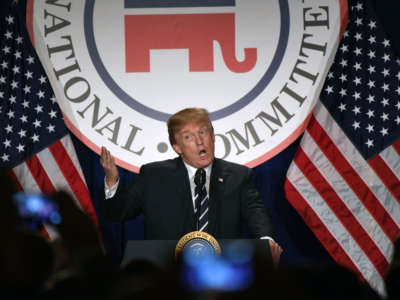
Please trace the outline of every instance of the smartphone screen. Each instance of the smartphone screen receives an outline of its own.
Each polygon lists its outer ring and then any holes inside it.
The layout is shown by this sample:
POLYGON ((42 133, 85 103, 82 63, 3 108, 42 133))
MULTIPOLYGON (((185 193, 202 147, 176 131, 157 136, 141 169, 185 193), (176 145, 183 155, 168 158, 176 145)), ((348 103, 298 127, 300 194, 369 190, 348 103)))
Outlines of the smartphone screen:
POLYGON ((47 224, 56 225, 60 224, 61 220, 61 216, 58 209, 58 205, 52 200, 50 196, 39 194, 16 193, 14 196, 14 202, 17 208, 18 212, 24 223, 30 227, 36 228, 42 224, 47 224))

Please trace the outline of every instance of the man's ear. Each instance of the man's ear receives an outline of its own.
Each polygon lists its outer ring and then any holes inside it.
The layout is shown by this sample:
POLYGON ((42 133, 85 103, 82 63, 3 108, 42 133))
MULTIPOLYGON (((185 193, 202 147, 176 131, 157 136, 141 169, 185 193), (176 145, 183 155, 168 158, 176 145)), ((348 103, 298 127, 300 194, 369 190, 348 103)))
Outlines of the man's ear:
POLYGON ((175 152, 179 155, 183 154, 182 153, 181 149, 178 144, 173 144, 172 146, 175 152))

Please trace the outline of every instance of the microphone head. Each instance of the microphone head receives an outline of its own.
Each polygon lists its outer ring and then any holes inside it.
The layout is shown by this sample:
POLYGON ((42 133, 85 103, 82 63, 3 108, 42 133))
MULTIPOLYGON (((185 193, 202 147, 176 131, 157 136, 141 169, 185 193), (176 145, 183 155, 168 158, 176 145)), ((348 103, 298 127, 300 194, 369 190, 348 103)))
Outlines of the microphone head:
POLYGON ((206 178, 206 174, 204 169, 201 168, 197 170, 195 174, 194 181, 196 185, 197 186, 201 186, 205 184, 206 178))

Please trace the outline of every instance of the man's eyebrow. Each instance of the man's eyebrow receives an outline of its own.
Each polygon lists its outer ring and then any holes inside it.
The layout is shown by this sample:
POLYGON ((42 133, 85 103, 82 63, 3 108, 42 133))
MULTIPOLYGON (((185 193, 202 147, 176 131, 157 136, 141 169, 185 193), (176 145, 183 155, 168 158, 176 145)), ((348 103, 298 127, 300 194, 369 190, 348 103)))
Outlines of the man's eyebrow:
MULTIPOLYGON (((184 130, 186 131, 179 132, 179 134, 192 133, 194 133, 190 130, 184 130)), ((210 128, 206 125, 202 126, 197 129, 201 130, 203 129, 207 129, 210 128)))

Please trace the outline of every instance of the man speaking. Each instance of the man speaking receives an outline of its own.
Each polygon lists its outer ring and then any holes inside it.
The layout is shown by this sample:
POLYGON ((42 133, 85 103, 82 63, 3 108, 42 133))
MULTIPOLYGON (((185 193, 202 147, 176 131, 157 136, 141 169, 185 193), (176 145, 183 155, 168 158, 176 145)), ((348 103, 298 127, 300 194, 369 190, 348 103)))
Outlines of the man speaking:
POLYGON ((273 261, 277 264, 282 250, 278 244, 272 239, 273 233, 272 225, 264 203, 255 186, 253 180, 252 170, 248 167, 218 159, 214 157, 214 147, 215 139, 214 132, 207 110, 199 108, 189 108, 180 111, 170 117, 167 124, 170 143, 179 157, 163 161, 146 164, 141 167, 139 174, 127 189, 120 188, 118 171, 113 157, 107 149, 103 147, 100 162, 105 171, 105 196, 102 200, 102 212, 105 219, 111 221, 119 221, 132 219, 142 213, 145 217, 145 239, 154 239, 178 240, 187 233, 198 230, 206 232, 212 235, 217 239, 233 239, 242 237, 242 231, 245 224, 253 238, 268 238, 273 261))

